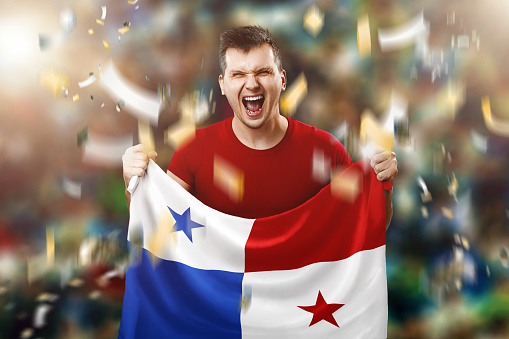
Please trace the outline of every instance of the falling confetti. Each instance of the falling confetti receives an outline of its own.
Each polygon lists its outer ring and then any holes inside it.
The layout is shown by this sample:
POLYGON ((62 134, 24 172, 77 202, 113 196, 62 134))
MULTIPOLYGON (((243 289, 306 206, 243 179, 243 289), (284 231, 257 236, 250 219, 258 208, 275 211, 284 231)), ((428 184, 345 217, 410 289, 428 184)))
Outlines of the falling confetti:
POLYGON ((51 94, 56 98, 62 94, 70 85, 70 75, 57 70, 53 67, 49 67, 51 68, 47 69, 39 74, 39 83, 41 87, 51 94))
POLYGON ((306 96, 308 91, 307 80, 303 72, 298 77, 292 84, 281 96, 281 109, 284 115, 289 116, 293 116, 298 106, 306 96))
POLYGON ((442 207, 442 214, 449 219, 452 220, 454 217, 452 209, 444 207, 442 207))
POLYGON ((367 14, 366 14, 358 18, 357 31, 357 35, 358 53, 360 58, 372 55, 371 54, 371 36, 370 31, 369 18, 367 14))
POLYGON ((116 108, 117 112, 120 112, 125 106, 126 105, 125 100, 121 99, 116 103, 116 108))
POLYGON ((104 40, 102 41, 105 49, 108 50, 109 48, 109 46, 106 40, 104 40))
POLYGON ((96 81, 96 79, 94 75, 90 75, 88 79, 84 80, 85 81, 78 82, 78 86, 81 88, 89 86, 96 81))
POLYGON ((101 6, 102 12, 101 19, 103 22, 106 18, 107 12, 107 7, 105 6, 101 6))
POLYGON ((118 29, 118 33, 119 33, 123 35, 131 29, 128 27, 122 27, 124 28, 120 28, 118 29))
POLYGON ((106 91, 113 100, 117 100, 121 99, 125 100, 126 110, 133 114, 138 118, 149 121, 153 125, 157 125, 159 116, 162 106, 157 95, 152 93, 145 89, 137 86, 126 79, 119 73, 114 64, 110 61, 107 65, 101 78, 100 84, 106 91))
POLYGON ((353 203, 362 190, 362 175, 358 172, 351 171, 349 172, 344 172, 333 180, 330 185, 331 191, 333 196, 337 198, 341 199, 349 203, 353 203))
POLYGON ((311 35, 316 38, 316 37, 321 31, 323 27, 324 23, 324 15, 322 11, 313 3, 307 10, 304 16, 304 21, 303 26, 306 31, 311 35))
POLYGON ((429 34, 429 23, 424 20, 423 11, 421 13, 408 22, 395 28, 387 29, 378 29, 378 38, 381 49, 384 52, 391 51, 407 47, 413 44, 418 40, 427 37, 429 34))
POLYGON ((72 180, 67 178, 63 178, 62 190, 69 196, 75 199, 81 199, 82 185, 81 183, 72 180))
POLYGON ((104 26, 104 22, 102 20, 98 19, 96 19, 96 23, 102 26, 104 26))
POLYGON ((75 27, 76 29, 76 15, 72 9, 68 8, 64 8, 64 9, 60 11, 59 18, 60 22, 60 26, 63 30, 66 33, 70 33, 75 27))
POLYGON ((130 134, 126 136, 115 137, 97 134, 89 131, 88 137, 89 139, 85 147, 82 161, 86 163, 107 166, 116 166, 123 163, 121 159, 126 149, 133 145, 133 136, 130 134))
POLYGON ((242 200, 244 192, 244 172, 221 157, 216 154, 214 158, 213 180, 215 185, 222 190, 225 194, 229 196, 232 201, 238 202, 242 200))
POLYGON ((151 126, 146 122, 139 120, 138 123, 138 131, 139 141, 143 146, 143 152, 147 153, 155 151, 155 147, 154 138, 151 126))
POLYGON ((47 227, 46 230, 46 244, 47 264, 48 266, 52 266, 54 264, 55 260, 55 231, 54 227, 47 227))
POLYGON ((485 124, 488 130, 494 134, 505 137, 509 137, 509 122, 497 118, 493 116, 490 105, 490 100, 489 96, 484 96, 482 99, 482 110, 485 124))
POLYGON ((388 131, 381 125, 373 114, 368 108, 361 114, 360 139, 361 145, 369 150, 373 151, 379 149, 385 151, 391 151, 394 143, 394 133, 388 131))

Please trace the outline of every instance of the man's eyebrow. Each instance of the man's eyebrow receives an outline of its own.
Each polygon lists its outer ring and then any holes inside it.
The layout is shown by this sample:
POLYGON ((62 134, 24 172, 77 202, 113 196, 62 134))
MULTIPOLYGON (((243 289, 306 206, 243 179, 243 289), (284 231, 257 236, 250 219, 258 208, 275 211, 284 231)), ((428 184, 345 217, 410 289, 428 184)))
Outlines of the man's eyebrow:
MULTIPOLYGON (((267 71, 271 72, 272 70, 273 69, 269 66, 263 66, 253 71, 255 73, 264 72, 262 71, 267 71)), ((228 72, 231 74, 243 74, 250 73, 251 71, 238 70, 234 69, 228 72)))

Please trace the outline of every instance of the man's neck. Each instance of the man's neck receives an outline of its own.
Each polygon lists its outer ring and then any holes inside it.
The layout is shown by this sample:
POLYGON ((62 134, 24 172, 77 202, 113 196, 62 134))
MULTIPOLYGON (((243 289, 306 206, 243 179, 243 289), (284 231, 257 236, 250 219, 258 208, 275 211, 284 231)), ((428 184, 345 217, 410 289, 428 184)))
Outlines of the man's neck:
POLYGON ((283 138, 288 128, 288 119, 279 114, 272 119, 269 119, 265 125, 257 129, 250 128, 243 124, 238 118, 234 117, 232 123, 232 128, 235 135, 241 143, 252 149, 263 150, 271 148, 277 145, 283 138))

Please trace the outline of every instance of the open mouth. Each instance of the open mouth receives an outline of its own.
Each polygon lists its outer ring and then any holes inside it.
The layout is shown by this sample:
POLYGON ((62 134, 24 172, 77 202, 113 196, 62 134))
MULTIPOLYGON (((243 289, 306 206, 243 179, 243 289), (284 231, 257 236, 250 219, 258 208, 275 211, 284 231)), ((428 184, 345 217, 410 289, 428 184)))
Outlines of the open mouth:
POLYGON ((248 96, 243 98, 242 101, 246 110, 246 113, 250 116, 256 116, 260 114, 263 106, 264 100, 264 96, 262 95, 258 95, 256 96, 248 96))

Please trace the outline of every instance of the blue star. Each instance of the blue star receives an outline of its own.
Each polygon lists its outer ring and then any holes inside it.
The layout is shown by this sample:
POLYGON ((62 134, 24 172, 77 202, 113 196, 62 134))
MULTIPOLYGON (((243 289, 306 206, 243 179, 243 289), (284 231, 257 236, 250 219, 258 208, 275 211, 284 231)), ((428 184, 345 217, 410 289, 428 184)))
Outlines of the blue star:
POLYGON ((200 227, 206 227, 205 226, 195 222, 191 220, 190 215, 190 207, 181 215, 174 211, 169 207, 168 208, 172 215, 175 220, 174 231, 183 231, 192 243, 192 229, 200 227))

